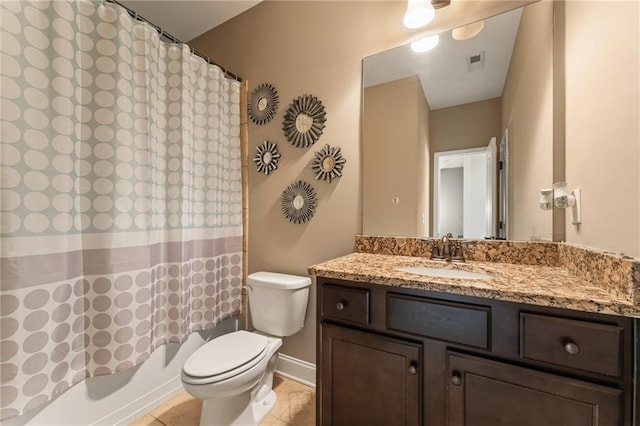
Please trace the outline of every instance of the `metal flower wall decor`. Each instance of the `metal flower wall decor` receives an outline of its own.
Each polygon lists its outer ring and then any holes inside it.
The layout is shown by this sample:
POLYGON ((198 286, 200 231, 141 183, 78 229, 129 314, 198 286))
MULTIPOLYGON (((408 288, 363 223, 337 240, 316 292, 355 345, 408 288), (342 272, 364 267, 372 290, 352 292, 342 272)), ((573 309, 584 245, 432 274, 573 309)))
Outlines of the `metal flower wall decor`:
POLYGON ((268 175, 278 168, 278 161, 281 156, 277 148, 277 144, 265 140, 261 145, 256 148, 256 154, 253 160, 255 162, 258 172, 268 175))
POLYGON ((274 86, 265 83, 258 86, 250 95, 248 99, 248 115, 253 122, 260 125, 268 123, 274 116, 279 102, 279 96, 274 86))
POLYGON ((346 161, 342 156, 340 147, 330 147, 327 143, 325 146, 319 151, 315 153, 315 157, 311 166, 315 173, 315 178, 318 180, 322 179, 330 184, 334 178, 335 179, 342 176, 342 170, 346 161))
POLYGON ((307 182, 299 180, 289 185, 282 193, 281 203, 284 216, 291 222, 297 224, 307 223, 314 215, 317 204, 317 198, 315 189, 307 182))
POLYGON ((320 101, 315 96, 307 95, 303 95, 293 100, 285 113, 283 124, 283 130, 286 137, 289 142, 296 147, 305 148, 315 143, 320 137, 325 126, 326 118, 324 107, 320 101))

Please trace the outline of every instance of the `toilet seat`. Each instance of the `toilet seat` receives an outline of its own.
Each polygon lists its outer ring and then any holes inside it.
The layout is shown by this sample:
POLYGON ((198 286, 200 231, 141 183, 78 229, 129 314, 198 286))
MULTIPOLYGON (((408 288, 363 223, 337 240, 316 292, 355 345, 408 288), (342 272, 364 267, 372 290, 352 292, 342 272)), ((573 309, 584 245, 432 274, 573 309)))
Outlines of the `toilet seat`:
POLYGON ((215 383, 236 376, 260 363, 266 357, 269 339, 265 336, 240 330, 216 338, 200 347, 189 357, 184 366, 182 372, 183 381, 193 384, 204 384, 215 383))

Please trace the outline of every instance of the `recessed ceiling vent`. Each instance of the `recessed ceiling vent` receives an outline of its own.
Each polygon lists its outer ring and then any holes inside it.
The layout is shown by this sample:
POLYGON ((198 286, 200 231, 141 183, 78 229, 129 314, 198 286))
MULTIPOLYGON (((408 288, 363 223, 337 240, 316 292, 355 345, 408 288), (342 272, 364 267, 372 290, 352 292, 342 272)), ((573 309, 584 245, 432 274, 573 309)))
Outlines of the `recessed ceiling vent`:
POLYGON ((485 65, 485 51, 478 52, 480 53, 467 56, 466 60, 467 62, 467 67, 469 72, 484 69, 485 65))

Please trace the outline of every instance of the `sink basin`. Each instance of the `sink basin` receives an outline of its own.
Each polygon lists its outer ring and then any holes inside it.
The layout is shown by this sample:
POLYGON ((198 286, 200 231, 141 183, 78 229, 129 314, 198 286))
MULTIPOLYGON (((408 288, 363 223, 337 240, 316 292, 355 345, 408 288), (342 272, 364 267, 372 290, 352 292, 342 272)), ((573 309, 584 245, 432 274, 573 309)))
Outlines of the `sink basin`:
POLYGON ((491 279, 494 277, 488 274, 466 271, 457 269, 435 268, 420 266, 409 266, 397 268, 398 271, 406 272, 419 275, 443 278, 474 279, 491 279))

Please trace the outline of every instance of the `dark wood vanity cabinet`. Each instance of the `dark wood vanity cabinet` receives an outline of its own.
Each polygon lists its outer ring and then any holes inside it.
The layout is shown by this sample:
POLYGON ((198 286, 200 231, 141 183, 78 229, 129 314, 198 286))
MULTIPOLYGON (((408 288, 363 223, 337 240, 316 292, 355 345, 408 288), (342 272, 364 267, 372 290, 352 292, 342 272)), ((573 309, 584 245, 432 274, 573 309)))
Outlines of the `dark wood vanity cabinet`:
POLYGON ((421 359, 421 345, 384 336, 325 324, 323 328, 322 351, 328 355, 322 359, 323 380, 326 384, 323 402, 323 411, 328 413, 327 424, 348 426, 353 425, 371 425, 418 424, 420 420, 420 391, 421 385, 419 364, 421 359))
POLYGON ((447 355, 447 371, 449 375, 449 382, 446 387, 446 424, 453 426, 473 425, 562 426, 615 426, 623 424, 623 390, 526 368, 520 367, 476 357, 453 353, 447 355))
POLYGON ((605 315, 394 287, 329 279, 318 277, 318 330, 317 425, 397 425, 504 426, 630 426, 637 423, 634 407, 635 343, 634 319, 605 315))

